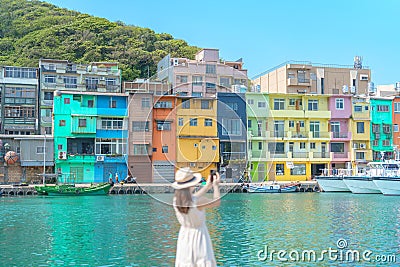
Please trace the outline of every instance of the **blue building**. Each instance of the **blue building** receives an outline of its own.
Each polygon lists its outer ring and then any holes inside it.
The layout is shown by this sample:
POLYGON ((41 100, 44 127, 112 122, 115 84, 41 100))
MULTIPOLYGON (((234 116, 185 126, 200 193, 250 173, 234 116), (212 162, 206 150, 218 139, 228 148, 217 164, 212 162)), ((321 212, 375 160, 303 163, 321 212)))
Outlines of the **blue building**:
POLYGON ((218 131, 218 135, 220 142, 220 153, 221 157, 220 164, 220 171, 223 175, 222 178, 235 181, 242 175, 246 168, 247 149, 246 145, 247 141, 247 130, 245 94, 239 93, 218 93, 217 96, 218 102, 217 109, 218 131))

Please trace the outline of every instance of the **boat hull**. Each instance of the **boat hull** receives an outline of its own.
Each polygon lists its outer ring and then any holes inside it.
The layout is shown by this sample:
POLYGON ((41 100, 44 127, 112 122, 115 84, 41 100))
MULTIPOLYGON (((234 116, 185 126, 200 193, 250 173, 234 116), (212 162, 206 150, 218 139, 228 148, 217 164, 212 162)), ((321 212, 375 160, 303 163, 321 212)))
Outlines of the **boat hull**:
POLYGON ((74 196, 97 195, 107 195, 111 187, 111 184, 107 183, 103 184, 96 185, 89 187, 76 187, 72 185, 65 185, 45 186, 41 186, 35 187, 36 191, 40 194, 42 195, 57 196, 74 196))
POLYGON ((320 178, 316 178, 316 182, 317 181, 320 188, 325 192, 351 192, 350 190, 343 181, 343 179, 338 177, 329 177, 325 178, 318 177, 320 178))
POLYGON ((382 193, 373 181, 373 180, 367 177, 347 177, 349 178, 344 178, 343 181, 350 190, 352 193, 359 194, 380 194, 382 193))
POLYGON ((280 187, 280 188, 276 186, 268 186, 270 185, 263 186, 259 186, 249 185, 248 189, 247 187, 247 192, 252 193, 288 193, 297 192, 298 187, 297 185, 280 187))
POLYGON ((382 178, 378 179, 374 179, 373 181, 374 183, 384 195, 400 195, 400 179, 398 178, 382 178))

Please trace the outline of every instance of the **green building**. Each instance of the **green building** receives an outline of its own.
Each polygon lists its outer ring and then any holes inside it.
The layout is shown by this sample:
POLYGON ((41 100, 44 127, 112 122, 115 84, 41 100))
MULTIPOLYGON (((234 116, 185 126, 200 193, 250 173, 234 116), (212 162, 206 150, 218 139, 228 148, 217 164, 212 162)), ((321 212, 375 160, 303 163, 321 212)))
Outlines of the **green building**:
POLYGON ((383 159, 393 159, 394 155, 393 146, 392 119, 392 105, 393 97, 371 97, 370 101, 371 107, 371 125, 370 129, 371 139, 370 137, 373 156, 373 161, 379 161, 383 159))

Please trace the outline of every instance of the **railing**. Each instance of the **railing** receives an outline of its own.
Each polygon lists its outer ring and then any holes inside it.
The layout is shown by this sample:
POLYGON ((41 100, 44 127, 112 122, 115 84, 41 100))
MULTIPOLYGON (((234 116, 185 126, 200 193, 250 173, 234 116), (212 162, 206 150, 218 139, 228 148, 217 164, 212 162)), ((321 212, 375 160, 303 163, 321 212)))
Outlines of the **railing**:
POLYGON ((292 154, 292 158, 309 158, 309 153, 307 152, 293 152, 292 154))
POLYGON ((96 85, 98 84, 87 84, 86 86, 86 90, 89 91, 97 91, 98 86, 96 85))
POLYGON ((312 132, 312 137, 315 138, 330 138, 330 133, 328 132, 312 132))
POLYGON ((332 137, 335 138, 339 138, 344 139, 349 137, 349 133, 347 132, 332 132, 332 137))
POLYGON ((310 83, 310 79, 300 78, 298 78, 298 83, 310 83))
POLYGON ((333 152, 333 158, 336 159, 341 159, 348 158, 348 152, 333 152))
POLYGON ((274 131, 273 133, 273 137, 275 137, 280 138, 285 137, 285 132, 283 131, 274 131))
POLYGON ((330 157, 330 153, 328 152, 313 152, 313 158, 328 158, 330 157))
POLYGON ((292 132, 292 138, 308 138, 309 136, 309 132, 292 132))
POLYGON ((222 157, 224 161, 233 160, 244 159, 242 160, 246 159, 246 153, 244 152, 222 152, 222 157))
POLYGON ((106 92, 119 92, 120 90, 120 86, 118 85, 106 85, 106 92))
POLYGON ((278 153, 280 152, 276 152, 274 153, 270 153, 270 157, 273 158, 287 158, 287 154, 286 152, 278 153))

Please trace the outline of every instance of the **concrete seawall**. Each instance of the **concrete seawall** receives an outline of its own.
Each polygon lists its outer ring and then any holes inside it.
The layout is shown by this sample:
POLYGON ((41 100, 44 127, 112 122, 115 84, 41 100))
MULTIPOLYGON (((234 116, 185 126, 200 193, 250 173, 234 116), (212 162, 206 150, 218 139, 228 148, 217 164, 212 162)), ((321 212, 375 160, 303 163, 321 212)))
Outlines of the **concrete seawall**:
MULTIPOLYGON (((113 195, 132 194, 150 194, 169 193, 173 193, 174 191, 170 184, 116 184, 110 189, 109 194, 113 195)), ((18 186, 14 185, 0 185, 0 188, 3 192, 3 196, 29 196, 38 195, 34 187, 35 186, 41 186, 39 185, 18 186)), ((243 193, 247 192, 243 188, 241 183, 220 183, 220 189, 221 193, 243 193)), ((315 192, 320 190, 316 181, 308 181, 306 182, 300 182, 299 192, 315 192)), ((80 187, 89 186, 91 184, 83 184, 81 185, 76 185, 80 187)), ((280 182, 280 184, 289 184, 289 182, 280 182)))

